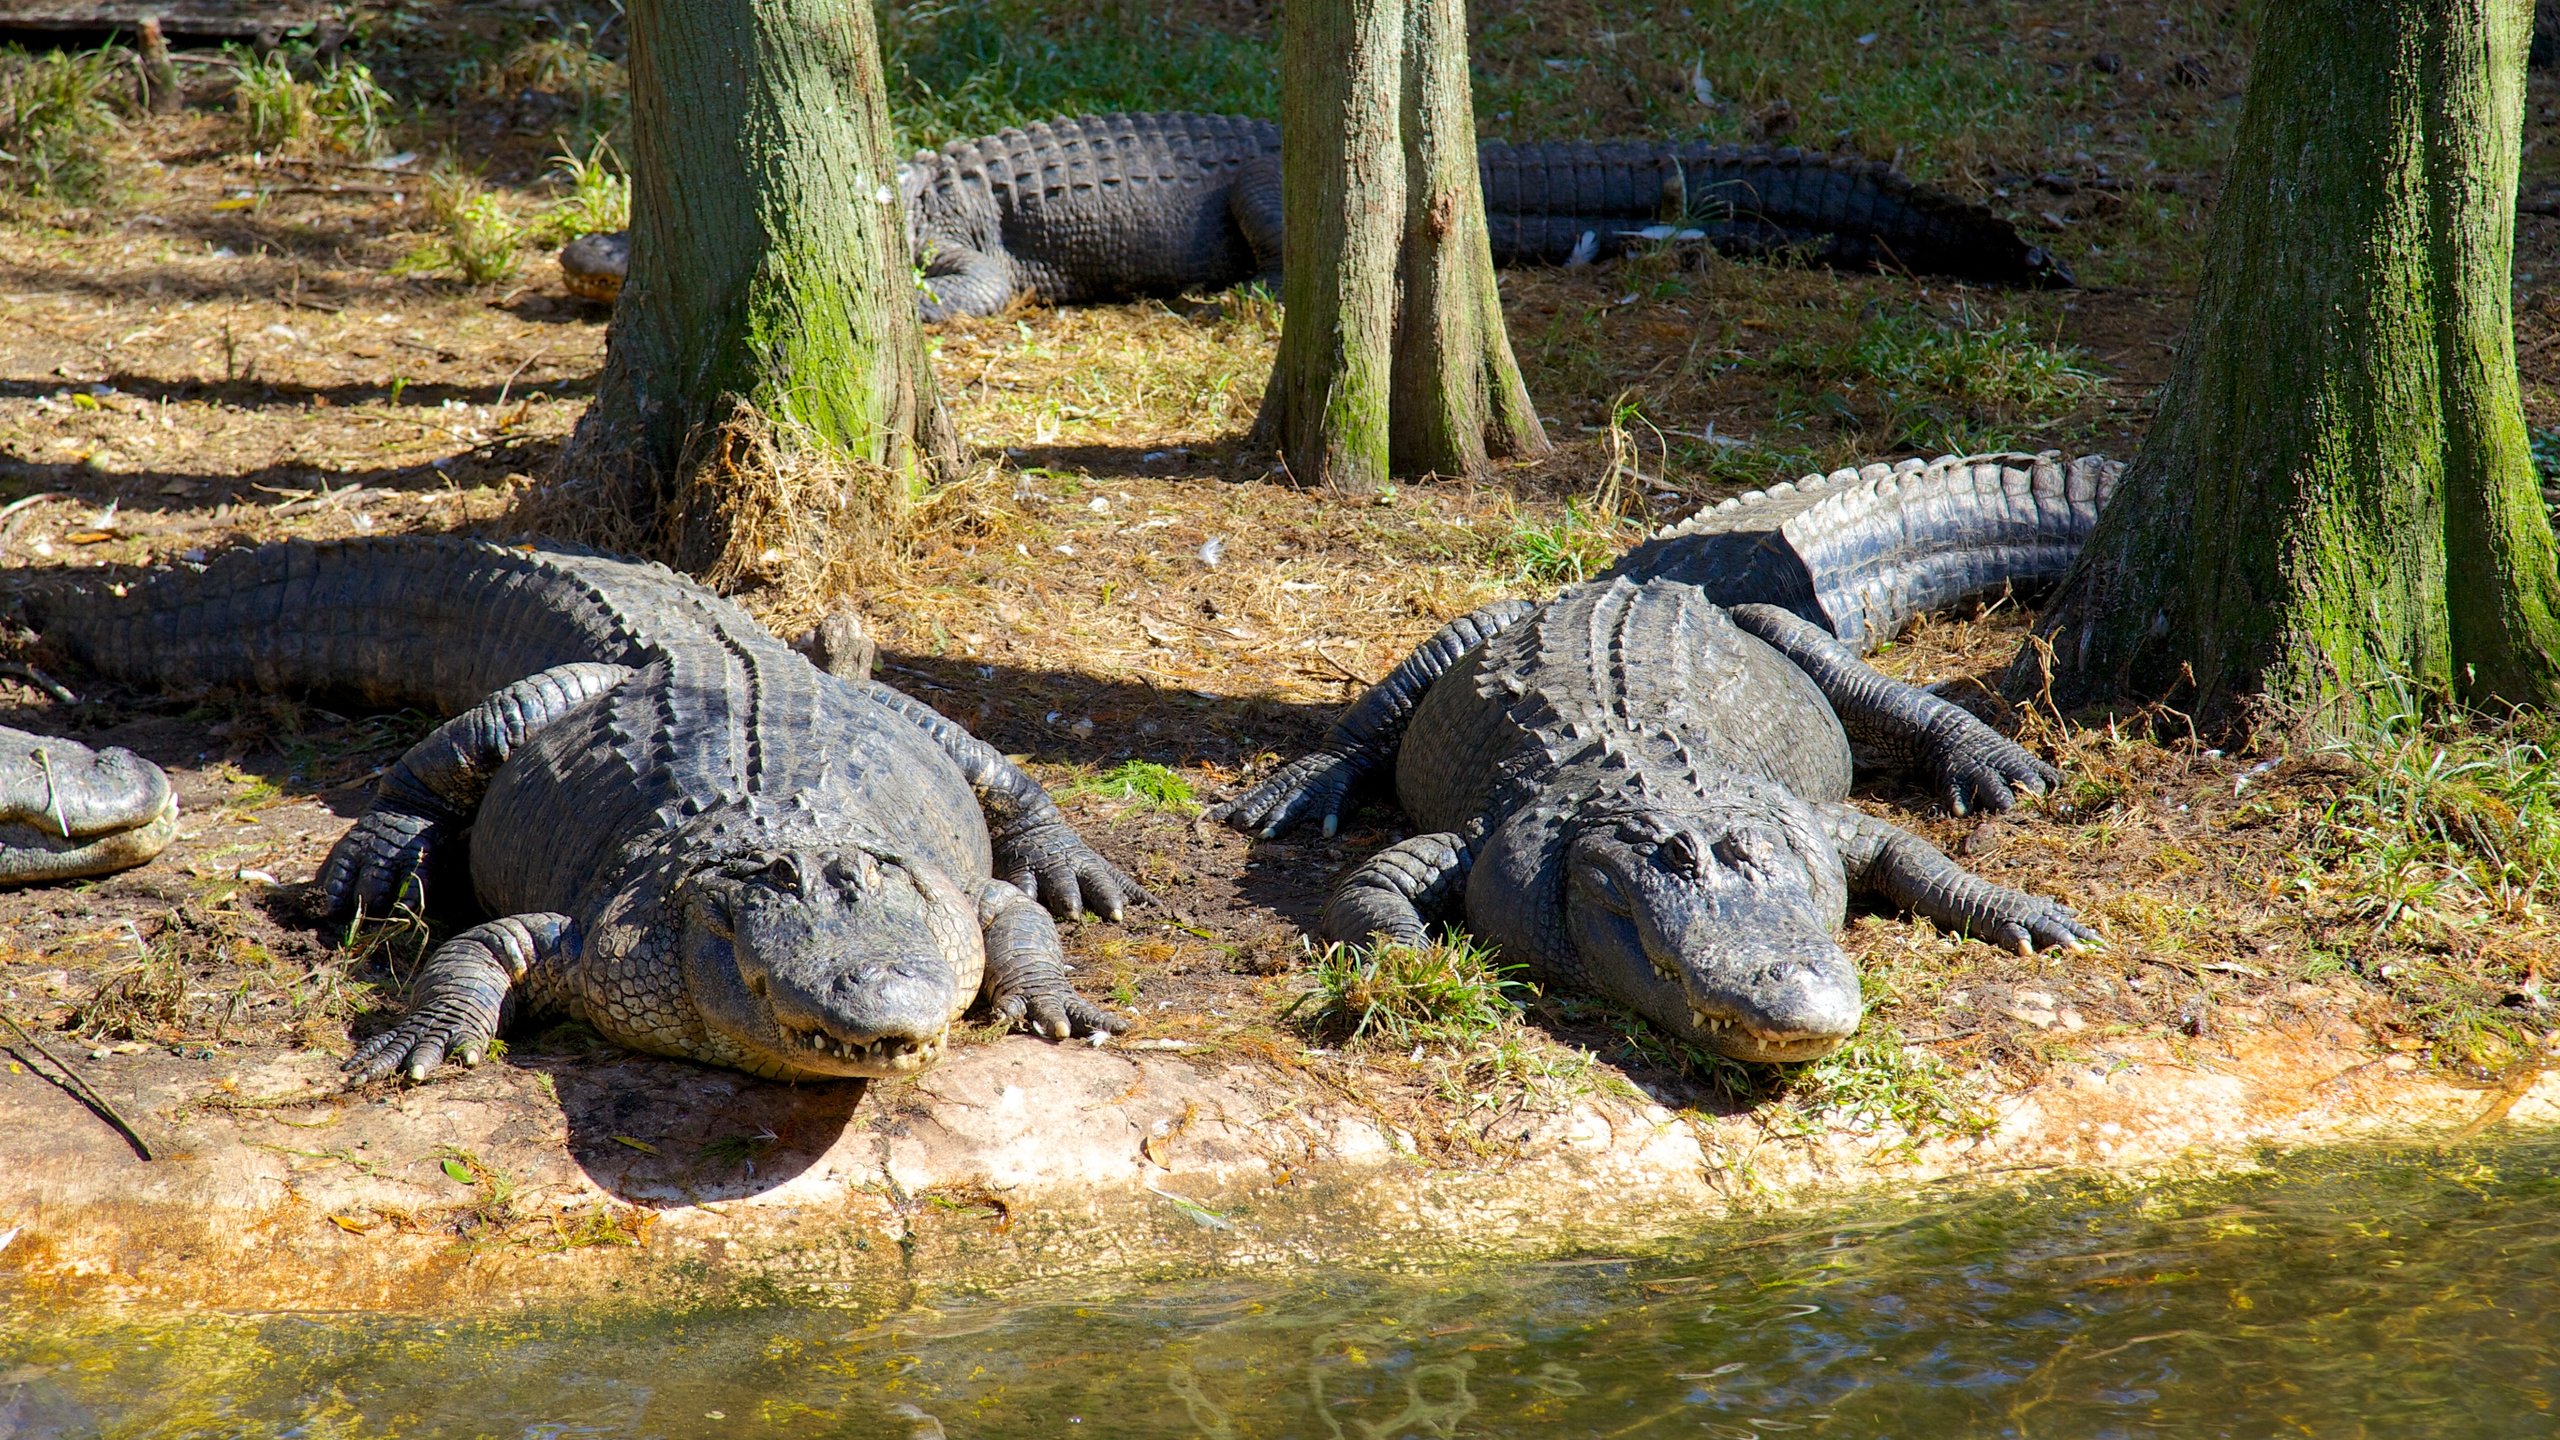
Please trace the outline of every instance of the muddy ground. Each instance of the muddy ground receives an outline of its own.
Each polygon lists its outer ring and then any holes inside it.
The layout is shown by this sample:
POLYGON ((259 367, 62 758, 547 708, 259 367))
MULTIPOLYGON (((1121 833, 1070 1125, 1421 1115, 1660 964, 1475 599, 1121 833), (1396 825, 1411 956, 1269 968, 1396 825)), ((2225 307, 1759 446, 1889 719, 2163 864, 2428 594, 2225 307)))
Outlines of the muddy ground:
MULTIPOLYGON (((2015 445, 2129 454, 2185 319, 2199 235, 2245 70, 2246 28, 2212 6, 2063 6, 1896 24, 1885 47, 1910 58, 1938 23, 1994 27, 1994 54, 2034 103, 1978 124, 1911 120, 1913 168, 2008 213, 2098 284, 2029 293, 1678 254, 1503 278, 1507 316, 1556 453, 1475 484, 1418 481, 1381 497, 1301 493, 1243 441, 1277 330, 1268 301, 1232 296, 1009 315, 940 329, 934 363, 971 459, 842 595, 794 590, 787 556, 740 597, 789 632, 831 604, 854 605, 882 643, 884 674, 1031 764, 1084 832, 1166 901, 1128 924, 1071 927, 1082 986, 1137 1018, 1130 1039, 1256 1070, 1376 1117, 1442 1163, 1504 1155, 1518 1118, 1601 1094, 1803 1133, 1884 1125, 1934 1137, 1980 1132, 1995 1098, 2123 1052, 2196 1056, 2286 1026, 2352 1036, 2493 1096, 2542 1053, 2552 932, 2539 811, 2424 847, 2482 786, 2393 808, 2392 774, 2515 754, 2536 727, 2410 733, 2395 750, 2219 752, 2167 710, 2064 718, 2010 710, 1990 690, 2026 623, 2019 606, 1927 622, 1878 663, 1976 706, 2064 765, 2065 793, 2009 818, 1950 819, 1888 776, 1859 794, 1995 880, 2065 897, 2107 937, 2095 954, 2011 957, 1888 914, 1857 917, 1847 939, 1868 974, 1873 1013, 1862 1041, 1823 1064, 1780 1073, 1701 1057, 1592 1002, 1515 990, 1521 1017, 1459 1043, 1380 1046, 1313 1024, 1306 933, 1332 875, 1401 832, 1391 810, 1365 809, 1338 838, 1250 844, 1195 813, 1317 737, 1330 714, 1443 620, 1500 595, 1545 593, 1620 550, 1643 526, 1740 488, 1878 456, 2015 445)), ((219 66, 203 67, 183 114, 122 122, 115 193, 80 205, 20 196, 0 230, 0 590, 281 537, 465 530, 504 534, 590 393, 609 315, 562 293, 533 220, 560 202, 544 168, 573 105, 533 76, 516 95, 426 85, 384 145, 421 157, 381 169, 321 148, 254 153, 219 66), (422 172, 455 149, 472 156, 524 231, 511 277, 474 285, 419 260, 439 239, 422 172)), ((448 892, 425 926, 324 926, 301 908, 317 862, 427 716, 340 715, 282 698, 142 695, 91 681, 18 632, 7 639, 0 722, 133 748, 169 769, 185 807, 180 841, 151 866, 96 882, 0 894, 0 1008, 104 1088, 184 1060, 214 1098, 262 1065, 320 1066, 396 1011, 421 946, 470 912, 448 892)), ((1589 35, 1546 32, 1492 61, 1529 126, 1654 120, 1652 62, 1558 68, 1537 46, 1592 50, 1589 35)), ((2560 221, 2529 214, 2520 227, 2518 338, 2532 420, 2560 424, 2560 303, 2534 277, 2560 264, 2560 221)), ((1771 57, 1704 125, 1785 135, 1841 96, 1796 96, 1782 125, 1771 57)), ((573 1025, 518 1035, 510 1065, 613 1064, 573 1025)), ((429 74, 447 51, 393 26, 368 42, 385 76, 429 74)), ((1259 11, 1169 10, 1183 34, 1267 44, 1259 11)), ((2552 170, 2555 91, 2536 75, 2527 192, 2552 170)), ((475 31, 501 71, 532 33, 504 14, 475 31)), ((1849 137, 1877 154, 1906 148, 1873 119, 1849 137)))

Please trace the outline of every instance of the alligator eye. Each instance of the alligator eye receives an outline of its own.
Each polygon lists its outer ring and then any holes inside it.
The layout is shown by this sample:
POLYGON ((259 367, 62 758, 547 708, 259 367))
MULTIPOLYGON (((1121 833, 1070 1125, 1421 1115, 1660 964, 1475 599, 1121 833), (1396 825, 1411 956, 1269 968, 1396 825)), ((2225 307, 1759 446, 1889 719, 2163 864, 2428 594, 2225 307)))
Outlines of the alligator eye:
MULTIPOLYGON (((1676 831, 1665 837, 1661 844, 1661 853, 1666 862, 1675 872, 1696 875, 1703 874, 1706 869, 1706 855, 1697 836, 1687 831, 1676 831)), ((1717 854, 1722 857, 1724 842, 1717 842, 1717 854)))
POLYGON ((800 868, 795 859, 789 856, 777 856, 763 867, 760 878, 771 887, 797 897, 803 893, 803 881, 800 868))

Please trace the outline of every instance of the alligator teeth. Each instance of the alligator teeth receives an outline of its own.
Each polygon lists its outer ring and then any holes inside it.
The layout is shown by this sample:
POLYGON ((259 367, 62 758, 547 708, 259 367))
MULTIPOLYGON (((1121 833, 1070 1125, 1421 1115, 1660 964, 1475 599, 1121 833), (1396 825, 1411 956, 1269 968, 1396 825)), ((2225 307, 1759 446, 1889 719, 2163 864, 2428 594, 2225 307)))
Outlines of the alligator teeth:
POLYGON ((842 1041, 818 1031, 798 1032, 799 1043, 808 1049, 874 1069, 903 1071, 919 1069, 937 1059, 943 1046, 940 1038, 922 1042, 892 1037, 885 1037, 861 1043, 842 1041))

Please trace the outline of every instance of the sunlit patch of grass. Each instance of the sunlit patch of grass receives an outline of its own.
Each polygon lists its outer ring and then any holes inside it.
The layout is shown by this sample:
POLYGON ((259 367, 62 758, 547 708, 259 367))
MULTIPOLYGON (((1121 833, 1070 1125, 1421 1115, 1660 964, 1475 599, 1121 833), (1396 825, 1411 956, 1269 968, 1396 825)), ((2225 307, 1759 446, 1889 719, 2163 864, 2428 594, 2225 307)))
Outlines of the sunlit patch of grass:
POLYGON ((1114 4, 1084 14, 1013 0, 986 3, 882 6, 878 15, 891 78, 892 112, 904 147, 925 148, 1051 117, 1126 111, 1183 110, 1276 117, 1279 89, 1275 49, 1267 35, 1242 34, 1194 22, 1173 22, 1141 6, 1114 4))
POLYGON ((475 68, 458 84, 484 102, 509 105, 528 92, 552 98, 567 112, 566 148, 583 154, 607 143, 622 127, 628 115, 628 80, 625 66, 594 48, 594 35, 583 21, 559 31, 525 39, 493 65, 475 68))
POLYGON ((1606 568, 1641 534, 1641 528, 1588 510, 1578 501, 1568 501, 1561 515, 1545 522, 1525 516, 1516 517, 1509 529, 1493 536, 1488 562, 1523 583, 1549 586, 1577 583, 1606 568))
POLYGON ((529 229, 532 237, 542 244, 557 245, 583 234, 623 230, 629 225, 630 182, 604 142, 599 140, 583 154, 564 153, 553 156, 552 176, 565 192, 545 207, 529 229))
POLYGON ((1599 1087, 1594 1057, 1586 1050, 1556 1043, 1511 1024, 1483 1042, 1443 1057, 1431 1067, 1431 1088, 1437 1097, 1468 1115, 1517 1109, 1556 1110, 1599 1087))
POLYGON ((1202 807, 1189 783, 1176 771, 1155 762, 1129 760, 1101 772, 1076 776, 1054 792, 1062 799, 1085 795, 1138 802, 1147 808, 1185 816, 1198 814, 1202 807))
POLYGON ((320 150, 361 159, 381 154, 398 107, 366 65, 338 57, 312 70, 307 78, 297 73, 294 54, 281 47, 260 56, 237 48, 232 52, 239 71, 233 95, 235 109, 251 144, 266 151, 320 150))
POLYGON ((1844 419, 1883 435, 1890 447, 1971 453, 2019 445, 2059 422, 2094 395, 2099 383, 2078 347, 2047 340, 2023 320, 1986 318, 1962 301, 1942 312, 1924 303, 1891 310, 1869 304, 1846 331, 1802 335, 1782 343, 1764 363, 1815 407, 1829 407, 1844 419))
POLYGON ((449 164, 428 176, 425 199, 436 231, 395 268, 405 273, 448 271, 473 285, 496 284, 511 277, 519 266, 525 232, 504 199, 477 176, 449 164))
POLYGON ((1329 944, 1314 957, 1310 986, 1291 1007, 1315 1034, 1347 1045, 1366 1041, 1387 1046, 1462 1045, 1493 1033, 1519 1012, 1513 991, 1523 988, 1514 967, 1499 964, 1493 951, 1463 936, 1435 940, 1422 946, 1329 944))
POLYGON ((85 52, 51 51, 32 55, 13 46, 0 49, 0 173, 17 193, 61 204, 86 204, 102 198, 114 188, 108 145, 122 129, 133 95, 121 52, 106 48, 85 52))
POLYGON ((1786 1092, 1798 1117, 1808 1128, 1897 1129, 1912 1142, 1941 1137, 1971 1138, 1989 1134, 1997 1119, 1982 1095, 1934 1055, 1905 1045, 1895 1027, 1870 1018, 1850 1040, 1826 1056, 1786 1072, 1786 1092))

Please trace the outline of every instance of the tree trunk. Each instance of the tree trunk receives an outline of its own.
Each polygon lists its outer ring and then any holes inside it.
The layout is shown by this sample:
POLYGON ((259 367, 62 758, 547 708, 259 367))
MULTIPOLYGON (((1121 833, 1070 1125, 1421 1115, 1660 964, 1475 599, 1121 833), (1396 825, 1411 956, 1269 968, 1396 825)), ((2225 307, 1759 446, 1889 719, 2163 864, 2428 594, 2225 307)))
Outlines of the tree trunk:
POLYGON ((636 0, 629 6, 633 201, 629 276, 617 305, 599 391, 568 446, 555 500, 604 513, 604 525, 690 569, 710 568, 738 539, 723 488, 745 483, 730 464, 738 455, 822 451, 870 468, 869 483, 896 502, 953 452, 924 352, 886 110, 885 82, 871 10, 858 0, 636 0), (766 432, 744 447, 728 432, 739 424, 766 432))
POLYGON ((1495 456, 1543 451, 1547 443, 1519 376, 1502 321, 1478 175, 1467 72, 1464 0, 1292 0, 1282 19, 1284 254, 1282 338, 1255 432, 1280 448, 1295 480, 1347 489, 1375 488, 1393 474, 1476 474, 1495 456))
POLYGON ((2215 217, 2195 316, 2152 429, 2085 551, 2009 673, 2012 694, 2050 693, 2065 708, 2121 695, 2168 699, 2218 723, 2282 717, 2324 734, 2357 730, 2398 707, 2398 688, 2478 702, 2545 703, 2560 695, 2560 575, 2529 452, 2513 355, 2509 276, 2531 0, 2443 6, 2427 0, 2277 0, 2267 11, 2229 179, 2215 217))

